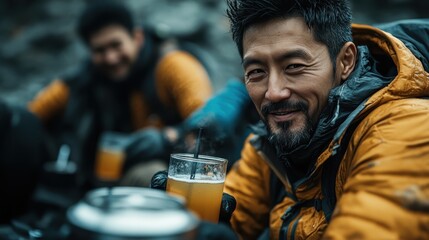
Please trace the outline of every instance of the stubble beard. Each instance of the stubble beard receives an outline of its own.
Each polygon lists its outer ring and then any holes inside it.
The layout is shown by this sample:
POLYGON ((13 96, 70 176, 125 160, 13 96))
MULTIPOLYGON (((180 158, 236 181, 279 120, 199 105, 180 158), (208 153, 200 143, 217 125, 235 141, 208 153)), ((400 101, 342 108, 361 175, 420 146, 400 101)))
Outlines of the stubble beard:
POLYGON ((290 128, 292 122, 290 121, 279 123, 278 126, 279 130, 275 131, 271 129, 271 128, 267 123, 267 128, 269 135, 268 141, 276 148, 278 154, 285 154, 290 152, 302 145, 309 143, 313 133, 312 125, 308 118, 306 118, 306 122, 304 127, 298 131, 291 131, 290 128))
POLYGON ((292 103, 277 103, 271 104, 261 111, 265 118, 265 123, 268 133, 268 139, 271 144, 276 148, 278 154, 284 154, 288 153, 292 151, 298 147, 309 143, 314 132, 314 124, 311 119, 308 113, 308 105, 302 102, 292 103), (279 123, 273 123, 276 125, 271 125, 267 122, 267 118, 269 109, 281 108, 282 107, 298 108, 304 116, 304 125, 297 130, 292 131, 291 128, 292 124, 294 123, 293 120, 279 123))

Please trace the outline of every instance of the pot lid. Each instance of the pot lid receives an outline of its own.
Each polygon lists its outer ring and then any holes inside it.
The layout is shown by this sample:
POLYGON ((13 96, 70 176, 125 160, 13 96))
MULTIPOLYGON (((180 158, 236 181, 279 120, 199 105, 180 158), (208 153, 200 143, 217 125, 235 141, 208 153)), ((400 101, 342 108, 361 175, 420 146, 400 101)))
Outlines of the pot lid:
POLYGON ((146 188, 126 187, 116 187, 111 189, 105 188, 97 189, 88 193, 85 198, 68 210, 67 217, 70 223, 77 227, 97 234, 130 237, 145 237, 172 236, 189 232, 197 228, 199 221, 194 215, 186 210, 182 201, 178 198, 169 195, 163 191, 146 188))

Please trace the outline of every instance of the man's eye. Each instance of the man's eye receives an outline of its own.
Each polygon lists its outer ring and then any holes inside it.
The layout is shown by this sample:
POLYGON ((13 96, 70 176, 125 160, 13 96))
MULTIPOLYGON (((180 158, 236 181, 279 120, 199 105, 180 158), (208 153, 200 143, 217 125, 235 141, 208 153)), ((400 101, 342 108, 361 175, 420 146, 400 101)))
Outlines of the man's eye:
POLYGON ((289 64, 289 66, 288 64, 284 70, 284 73, 287 74, 300 74, 303 70, 304 72, 305 66, 306 65, 300 64, 289 64))
POLYGON ((122 44, 121 43, 120 41, 113 41, 110 45, 111 48, 116 49, 120 48, 122 44))
POLYGON ((103 47, 94 47, 96 48, 92 48, 92 52, 95 54, 102 54, 105 50, 105 48, 103 47))
POLYGON ((246 79, 250 79, 259 77, 263 75, 264 73, 265 72, 261 69, 256 69, 252 70, 246 73, 246 79))
POLYGON ((286 69, 292 69, 290 70, 301 68, 305 66, 301 64, 291 64, 287 66, 286 69))

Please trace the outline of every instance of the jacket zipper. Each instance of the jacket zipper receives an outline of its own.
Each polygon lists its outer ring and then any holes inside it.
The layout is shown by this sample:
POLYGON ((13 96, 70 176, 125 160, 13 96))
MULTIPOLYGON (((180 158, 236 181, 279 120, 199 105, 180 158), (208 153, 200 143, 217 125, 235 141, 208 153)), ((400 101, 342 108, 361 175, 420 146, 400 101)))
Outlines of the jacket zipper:
MULTIPOLYGON (((280 230, 279 239, 288 239, 288 233, 290 224, 297 218, 300 213, 300 210, 295 212, 296 213, 291 212, 293 211, 291 207, 286 210, 286 211, 282 216, 281 218, 283 221, 282 225, 280 230), (287 221, 289 217, 290 219, 291 220, 287 221)), ((299 220, 301 218, 300 216, 299 220)))
POLYGON ((295 239, 295 235, 298 223, 302 217, 301 215, 294 223, 292 228, 291 231, 291 240, 294 240, 295 239))
POLYGON ((320 206, 321 204, 319 199, 310 199, 312 200, 307 200, 300 202, 298 202, 288 208, 282 216, 281 218, 283 221, 280 231, 279 235, 280 239, 293 239, 295 238, 295 234, 297 227, 297 225, 302 216, 301 217, 301 212, 302 208, 315 207, 318 212, 320 210, 320 206), (293 222, 293 225, 291 231, 290 238, 286 237, 288 236, 289 227, 290 227, 293 222), (296 216, 300 216, 298 219, 296 216))

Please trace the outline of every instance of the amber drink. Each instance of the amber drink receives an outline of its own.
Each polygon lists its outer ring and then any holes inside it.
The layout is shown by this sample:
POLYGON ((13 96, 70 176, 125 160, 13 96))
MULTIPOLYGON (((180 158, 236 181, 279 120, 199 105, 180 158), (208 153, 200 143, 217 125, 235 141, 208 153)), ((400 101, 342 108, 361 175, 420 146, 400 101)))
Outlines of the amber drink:
POLYGON ((96 176, 101 180, 113 181, 117 180, 121 177, 122 169, 123 162, 125 157, 124 153, 118 150, 110 149, 99 149, 97 153, 96 160, 96 164, 95 168, 96 176))
POLYGON ((110 132, 102 134, 99 144, 96 156, 95 167, 95 174, 98 180, 107 182, 116 181, 121 177, 122 173, 123 164, 125 160, 125 154, 124 150, 125 138, 122 134, 110 132))
POLYGON ((170 163, 168 173, 167 191, 174 195, 178 195, 184 198, 188 209, 192 211, 202 219, 208 221, 216 223, 219 217, 219 213, 222 196, 227 164, 227 160, 225 159, 203 155, 199 155, 197 159, 190 154, 171 154, 170 163))

